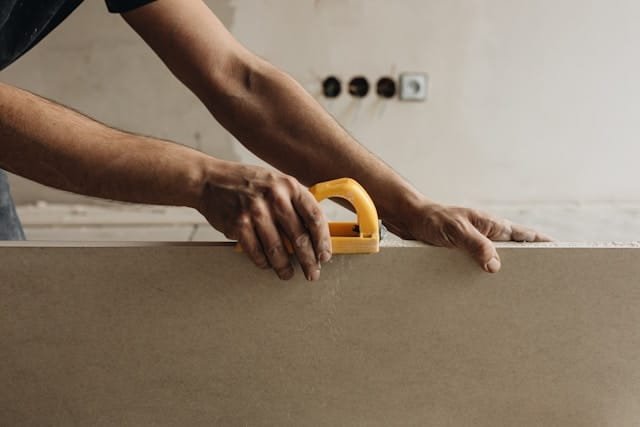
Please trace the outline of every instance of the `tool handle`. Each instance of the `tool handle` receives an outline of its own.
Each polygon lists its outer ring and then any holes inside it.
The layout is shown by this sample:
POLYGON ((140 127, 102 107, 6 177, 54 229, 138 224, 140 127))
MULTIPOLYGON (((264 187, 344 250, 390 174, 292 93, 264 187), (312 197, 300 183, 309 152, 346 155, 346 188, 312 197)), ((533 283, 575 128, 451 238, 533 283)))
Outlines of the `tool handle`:
MULTIPOLYGON (((353 206, 357 216, 357 223, 342 223, 329 222, 331 236, 333 253, 375 253, 379 251, 379 226, 377 213, 374 203, 362 186, 352 179, 348 178, 343 178, 317 184, 309 189, 318 202, 328 198, 338 197, 346 200, 353 206)), ((293 253, 293 249, 286 236, 281 237, 289 253, 293 253)), ((235 251, 242 252, 241 244, 236 244, 235 251)))
POLYGON ((360 184, 351 178, 342 178, 335 180, 319 183, 311 187, 309 190, 314 196, 318 202, 328 198, 336 197, 344 199, 350 203, 355 209, 361 237, 370 237, 377 236, 379 232, 379 226, 377 212, 374 204, 371 198, 360 184))

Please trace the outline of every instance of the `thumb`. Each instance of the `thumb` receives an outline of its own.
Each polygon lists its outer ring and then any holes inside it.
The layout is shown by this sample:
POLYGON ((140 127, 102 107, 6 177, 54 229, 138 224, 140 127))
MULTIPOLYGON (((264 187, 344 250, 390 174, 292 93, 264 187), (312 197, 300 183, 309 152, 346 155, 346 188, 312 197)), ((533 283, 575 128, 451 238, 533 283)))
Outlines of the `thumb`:
POLYGON ((478 231, 475 227, 471 227, 467 234, 461 239, 461 247, 468 252, 485 271, 489 273, 497 273, 501 267, 501 261, 493 243, 488 238, 478 231))

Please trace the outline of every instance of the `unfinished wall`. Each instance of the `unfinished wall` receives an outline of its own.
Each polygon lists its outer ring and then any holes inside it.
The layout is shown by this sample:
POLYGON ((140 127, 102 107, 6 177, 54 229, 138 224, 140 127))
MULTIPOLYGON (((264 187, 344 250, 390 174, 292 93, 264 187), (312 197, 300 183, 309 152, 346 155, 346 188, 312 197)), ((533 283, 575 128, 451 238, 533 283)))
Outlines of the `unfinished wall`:
POLYGON ((497 276, 484 273, 460 252, 419 246, 386 247, 377 255, 338 256, 323 268, 323 280, 311 285, 299 276, 287 284, 277 280, 272 272, 255 269, 245 257, 227 246, 159 245, 116 247, 47 247, 2 244, 0 248, 0 425, 193 426, 498 426, 633 427, 640 418, 640 294, 636 281, 640 273, 640 249, 629 247, 548 247, 500 245, 503 269, 497 276))
MULTIPOLYGON (((403 0, 392 4, 383 0, 278 0, 208 1, 241 41, 298 78, 313 93, 318 93, 320 79, 331 72, 345 79, 361 73, 372 79, 406 70, 426 71, 431 75, 430 101, 424 104, 383 103, 372 96, 359 103, 345 97, 325 105, 348 129, 431 196, 448 202, 479 201, 638 200, 637 137, 640 125, 635 114, 640 85, 634 74, 640 65, 640 55, 633 45, 640 35, 640 4, 631 0, 595 0, 587 3, 577 0, 518 2, 503 0, 403 0)), ((194 97, 186 93, 119 18, 107 14, 101 1, 87 2, 44 43, 3 73, 1 78, 73 106, 115 126, 178 140, 224 158, 251 160, 210 118, 194 97)), ((21 201, 43 198, 60 200, 60 193, 42 193, 22 182, 16 182, 16 196, 21 201)))

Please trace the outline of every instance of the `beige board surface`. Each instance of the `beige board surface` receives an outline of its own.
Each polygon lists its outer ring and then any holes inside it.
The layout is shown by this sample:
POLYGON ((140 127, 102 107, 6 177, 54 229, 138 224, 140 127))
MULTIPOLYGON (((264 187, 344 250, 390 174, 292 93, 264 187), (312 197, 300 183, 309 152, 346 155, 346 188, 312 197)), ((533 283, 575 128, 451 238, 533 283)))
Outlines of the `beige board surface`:
POLYGON ((483 273, 459 252, 420 246, 386 247, 378 255, 338 256, 323 269, 322 281, 309 285, 300 275, 286 283, 278 281, 271 272, 258 270, 229 247, 202 244, 63 247, 14 244, 0 247, 0 425, 185 426, 637 426, 640 420, 640 248, 600 248, 502 247, 503 271, 494 277, 483 273))

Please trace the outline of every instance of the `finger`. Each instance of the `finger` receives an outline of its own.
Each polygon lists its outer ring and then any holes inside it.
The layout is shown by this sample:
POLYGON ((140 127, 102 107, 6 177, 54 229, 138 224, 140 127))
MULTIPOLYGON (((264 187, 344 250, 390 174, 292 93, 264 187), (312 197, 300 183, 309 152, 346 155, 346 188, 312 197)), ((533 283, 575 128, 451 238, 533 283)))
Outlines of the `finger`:
POLYGON ((479 231, 493 241, 507 241, 530 242, 547 242, 554 240, 546 235, 524 226, 514 224, 507 220, 501 219, 497 219, 487 214, 479 213, 473 213, 473 223, 479 231))
POLYGON ((551 242, 555 241, 555 239, 543 233, 539 232, 535 232, 535 236, 533 240, 530 241, 535 242, 551 242))
POLYGON ((512 224, 510 221, 496 218, 488 214, 471 210, 470 218, 473 225, 482 234, 492 241, 512 241, 512 224))
POLYGON ((543 235, 538 233, 534 230, 530 229, 526 227, 514 224, 512 227, 512 232, 511 236, 512 240, 520 242, 536 242, 547 241, 543 235))
POLYGON ((495 237, 491 235, 487 236, 492 240, 497 241, 535 242, 549 242, 554 240, 551 237, 527 227, 522 226, 517 224, 513 224, 508 221, 503 221, 495 223, 493 227, 497 232, 495 237))
POLYGON ((320 276, 320 265, 318 260, 309 234, 303 225, 290 200, 284 200, 276 204, 280 206, 275 211, 276 219, 280 227, 288 238, 292 245, 296 256, 302 268, 306 278, 310 281, 318 280, 320 276))
POLYGON ((238 228, 237 237, 239 243, 242 249, 259 268, 265 269, 270 267, 261 244, 256 235, 252 224, 248 221, 245 225, 238 228))
POLYGON ((543 233, 538 232, 534 241, 535 242, 555 242, 555 239, 552 237, 543 233))
POLYGON ((293 198, 293 205, 298 214, 302 219, 311 239, 315 251, 316 257, 320 262, 326 262, 330 260, 332 255, 331 239, 328 224, 325 216, 318 203, 313 196, 308 190, 303 189, 298 196, 293 198))
POLYGON ((464 250, 471 255, 484 270, 490 273, 497 273, 501 267, 501 262, 498 254, 492 242, 469 222, 467 227, 460 228, 458 232, 448 238, 457 247, 464 250))
POLYGON ((257 203, 252 210, 252 219, 256 233, 268 260, 271 266, 282 280, 287 280, 293 277, 294 271, 287 251, 269 210, 264 203, 257 203))

